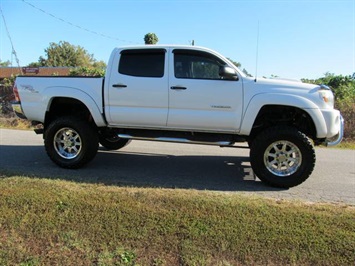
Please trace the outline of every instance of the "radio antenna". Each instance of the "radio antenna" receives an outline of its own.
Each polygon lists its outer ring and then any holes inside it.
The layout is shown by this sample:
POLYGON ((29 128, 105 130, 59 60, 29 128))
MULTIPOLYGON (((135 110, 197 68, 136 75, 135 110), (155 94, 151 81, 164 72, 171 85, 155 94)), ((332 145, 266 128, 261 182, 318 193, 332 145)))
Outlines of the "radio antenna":
POLYGON ((257 81, 258 69, 258 61, 259 45, 259 33, 260 27, 259 22, 258 20, 257 35, 256 51, 256 61, 255 76, 255 82, 257 81))

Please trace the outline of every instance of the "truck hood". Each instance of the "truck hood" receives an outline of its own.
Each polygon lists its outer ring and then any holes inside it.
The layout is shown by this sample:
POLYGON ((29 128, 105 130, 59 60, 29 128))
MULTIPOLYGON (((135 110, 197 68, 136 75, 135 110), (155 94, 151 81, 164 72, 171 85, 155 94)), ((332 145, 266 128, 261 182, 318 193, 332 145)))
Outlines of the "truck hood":
POLYGON ((255 79, 252 79, 252 82, 254 82, 256 87, 260 87, 264 89, 268 89, 272 91, 277 91, 282 89, 283 91, 288 90, 295 90, 310 91, 314 89, 319 88, 319 85, 304 83, 300 81, 295 80, 283 79, 275 79, 257 78, 255 82, 255 79))
MULTIPOLYGON (((325 109, 329 108, 333 108, 334 104, 334 97, 332 92, 327 86, 304 83, 297 81, 288 80, 282 79, 272 79, 258 78, 255 82, 255 79, 251 78, 243 79, 243 83, 245 99, 246 102, 250 102, 252 98, 256 97, 258 95, 266 95, 260 97, 267 97, 266 94, 275 95, 272 97, 277 97, 276 95, 282 96, 284 101, 289 101, 287 102, 280 102, 283 104, 289 104, 293 103, 297 99, 303 98, 305 102, 310 101, 314 103, 314 106, 325 109), (288 100, 284 100, 286 96, 288 100), (327 98, 326 102, 324 99, 327 98)), ((303 104, 303 107, 309 106, 311 105, 303 104)), ((274 101, 269 99, 272 103, 274 101)))

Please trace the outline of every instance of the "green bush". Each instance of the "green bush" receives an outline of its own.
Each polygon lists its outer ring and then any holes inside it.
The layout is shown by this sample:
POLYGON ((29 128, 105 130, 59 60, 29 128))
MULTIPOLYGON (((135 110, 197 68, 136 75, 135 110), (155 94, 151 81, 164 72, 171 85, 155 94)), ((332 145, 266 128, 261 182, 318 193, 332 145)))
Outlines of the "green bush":
POLYGON ((77 68, 71 69, 69 73, 70 76, 88 76, 103 77, 105 74, 105 70, 100 68, 83 67, 79 67, 77 68))
POLYGON ((351 101, 341 101, 336 104, 336 108, 340 110, 345 122, 344 123, 344 139, 346 140, 350 140, 354 141, 355 139, 355 104, 354 99, 351 103, 351 101))
POLYGON ((314 84, 322 84, 326 85, 330 87, 334 93, 335 97, 335 107, 340 110, 343 116, 345 121, 344 134, 344 139, 349 140, 355 140, 355 79, 351 76, 336 75, 332 73, 326 73, 324 77, 314 80, 304 79, 301 81, 314 84))

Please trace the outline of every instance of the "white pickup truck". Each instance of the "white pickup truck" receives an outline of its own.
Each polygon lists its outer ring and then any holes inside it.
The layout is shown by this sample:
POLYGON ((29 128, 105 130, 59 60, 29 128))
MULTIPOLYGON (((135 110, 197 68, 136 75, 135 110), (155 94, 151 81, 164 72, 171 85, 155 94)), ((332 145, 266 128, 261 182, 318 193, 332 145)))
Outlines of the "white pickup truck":
POLYGON ((273 186, 286 188, 298 185, 307 179, 312 173, 316 161, 314 146, 324 144, 336 145, 341 141, 343 134, 343 120, 339 111, 334 109, 334 99, 332 91, 326 86, 306 84, 300 82, 247 77, 227 59, 216 52, 206 48, 193 46, 172 46, 148 45, 113 49, 104 78, 84 77, 30 77, 20 76, 15 80, 14 91, 16 99, 12 106, 18 116, 44 126, 35 133, 43 133, 44 143, 47 153, 52 161, 63 168, 79 168, 93 159, 97 152, 99 143, 107 149, 121 149, 133 139, 215 145, 225 147, 232 146, 239 142, 247 142, 250 149, 250 161, 254 172, 259 179, 273 186))

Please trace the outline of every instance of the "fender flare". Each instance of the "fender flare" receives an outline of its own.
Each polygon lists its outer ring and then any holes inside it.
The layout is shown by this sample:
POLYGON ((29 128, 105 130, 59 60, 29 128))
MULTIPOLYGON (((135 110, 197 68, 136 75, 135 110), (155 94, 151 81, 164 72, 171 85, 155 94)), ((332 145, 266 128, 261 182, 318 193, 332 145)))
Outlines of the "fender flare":
POLYGON ((105 120, 102 114, 103 112, 102 107, 98 106, 97 101, 101 99, 96 99, 96 100, 83 90, 77 88, 71 87, 61 87, 55 86, 57 87, 50 87, 46 88, 43 92, 43 102, 46 103, 45 108, 42 113, 45 114, 47 110, 49 112, 53 99, 58 98, 69 98, 77 100, 84 104, 88 109, 96 125, 99 127, 107 126, 105 120))
POLYGON ((286 94, 274 93, 262 93, 256 95, 252 97, 246 106, 245 111, 242 118, 241 125, 241 129, 240 134, 245 135, 249 135, 251 131, 256 118, 260 111, 263 106, 270 105, 277 105, 288 106, 298 108, 308 113, 312 120, 315 126, 318 138, 322 138, 326 137, 327 133, 327 126, 321 111, 317 105, 308 99, 304 98, 304 97, 286 94))

